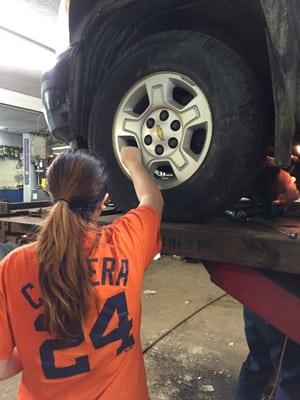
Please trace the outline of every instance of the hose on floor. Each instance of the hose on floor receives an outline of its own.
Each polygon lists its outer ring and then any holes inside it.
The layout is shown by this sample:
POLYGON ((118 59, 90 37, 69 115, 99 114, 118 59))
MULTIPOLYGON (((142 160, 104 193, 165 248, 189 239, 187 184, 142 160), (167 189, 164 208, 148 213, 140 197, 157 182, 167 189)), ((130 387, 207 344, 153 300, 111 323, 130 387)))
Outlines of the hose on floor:
POLYGON ((273 387, 272 391, 270 395, 269 400, 273 400, 276 393, 276 391, 278 384, 281 371, 284 357, 286 350, 287 345, 288 337, 285 337, 285 338, 282 349, 279 363, 275 381, 273 387))

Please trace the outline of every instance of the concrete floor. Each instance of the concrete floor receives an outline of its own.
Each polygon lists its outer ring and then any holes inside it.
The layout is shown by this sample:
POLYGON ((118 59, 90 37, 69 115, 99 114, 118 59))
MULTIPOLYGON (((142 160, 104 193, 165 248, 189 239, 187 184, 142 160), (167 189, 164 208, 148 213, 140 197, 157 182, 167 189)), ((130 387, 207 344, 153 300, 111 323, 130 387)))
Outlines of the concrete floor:
MULTIPOLYGON (((233 400, 236 382, 240 366, 247 353, 243 330, 242 311, 240 304, 224 293, 210 282, 207 272, 200 264, 190 264, 164 256, 162 259, 152 264, 146 275, 144 285, 144 291, 156 291, 152 294, 143 294, 143 321, 142 334, 145 352, 145 356, 151 400, 233 400)), ((4 383, 0 383, 0 400, 16 400, 17 379, 13 379, 4 383)))

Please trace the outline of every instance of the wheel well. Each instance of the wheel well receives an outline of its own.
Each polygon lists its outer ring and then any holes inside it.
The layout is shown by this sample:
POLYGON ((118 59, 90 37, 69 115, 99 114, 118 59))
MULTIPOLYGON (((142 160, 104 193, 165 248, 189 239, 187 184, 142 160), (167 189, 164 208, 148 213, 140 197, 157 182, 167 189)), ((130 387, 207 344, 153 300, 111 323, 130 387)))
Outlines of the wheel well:
MULTIPOLYGON (((175 10, 169 10, 168 12, 145 19, 143 23, 139 26, 139 33, 141 37, 147 36, 150 34, 170 30, 186 30, 202 32, 217 38, 235 50, 247 63, 253 70, 259 79, 266 94, 266 101, 269 103, 267 107, 270 111, 270 115, 274 116, 273 94, 272 89, 272 82, 267 43, 265 32, 265 20, 261 4, 259 0, 254 0, 250 2, 247 0, 203 0, 195 3, 191 6, 175 10)), ((270 119, 270 140, 273 144, 274 137, 273 132, 273 123, 270 119)))
POLYGON ((188 30, 206 33, 219 39, 230 46, 244 58, 262 80, 264 84, 271 88, 271 74, 270 70, 267 43, 265 33, 265 21, 263 12, 259 0, 254 0, 250 2, 246 0, 199 0, 192 4, 188 4, 177 8, 171 7, 167 10, 157 13, 154 12, 148 16, 144 15, 136 25, 127 46, 146 36, 163 31, 174 30, 188 30))
MULTIPOLYGON (((109 71, 110 66, 115 62, 119 54, 138 41, 145 37, 155 33, 172 30, 188 30, 206 33, 217 38, 231 47, 244 59, 256 74, 264 88, 269 104, 270 112, 274 114, 271 73, 270 69, 267 42, 265 34, 265 17, 259 0, 200 0, 196 1, 188 0, 175 0, 153 1, 149 9, 142 0, 115 11, 109 25, 110 35, 110 47, 107 49, 107 39, 104 44, 106 57, 105 70, 109 71)), ((94 39, 100 36, 102 21, 98 20, 87 31, 85 35, 85 43, 89 43, 88 47, 88 53, 93 55, 92 67, 93 72, 86 77, 89 83, 83 87, 90 87, 92 93, 106 75, 99 67, 99 57, 103 58, 103 47, 99 49, 99 41, 94 39), (100 72, 101 76, 94 76, 100 72)), ((269 131, 273 133, 272 120, 269 131)), ((86 110, 86 118, 90 112, 86 110)), ((85 60, 90 58, 86 56, 85 60)))

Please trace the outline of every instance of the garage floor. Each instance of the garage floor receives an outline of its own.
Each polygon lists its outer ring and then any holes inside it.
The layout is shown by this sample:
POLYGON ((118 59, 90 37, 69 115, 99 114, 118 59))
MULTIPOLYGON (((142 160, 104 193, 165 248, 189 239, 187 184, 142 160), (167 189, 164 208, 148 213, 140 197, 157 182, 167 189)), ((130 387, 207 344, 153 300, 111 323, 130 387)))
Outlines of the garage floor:
MULTIPOLYGON (((224 293, 210 282, 207 272, 200 264, 190 264, 164 256, 161 260, 154 262, 146 274, 143 297, 143 339, 151 400, 233 400, 236 382, 240 366, 246 355, 247 349, 243 333, 242 310, 241 305, 224 293)), ((0 400, 16 400, 17 378, 0 384, 0 400)))

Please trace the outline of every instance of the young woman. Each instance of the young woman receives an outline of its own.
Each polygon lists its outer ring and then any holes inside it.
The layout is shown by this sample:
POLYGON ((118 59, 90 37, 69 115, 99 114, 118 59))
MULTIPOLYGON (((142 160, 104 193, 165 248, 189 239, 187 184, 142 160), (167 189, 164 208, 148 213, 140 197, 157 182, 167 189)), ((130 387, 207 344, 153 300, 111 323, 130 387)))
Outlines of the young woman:
POLYGON ((108 196, 106 189, 107 174, 104 162, 93 153, 79 150, 66 152, 53 162, 48 173, 48 186, 54 205, 42 228, 37 242, 17 249, 8 255, 0 264, 0 381, 23 371, 19 391, 19 399, 34 400, 52 399, 59 400, 147 400, 148 396, 143 358, 140 340, 141 306, 140 296, 144 271, 160 248, 159 228, 163 204, 162 196, 143 166, 138 148, 126 147, 122 150, 122 159, 131 176, 140 205, 110 225, 99 229, 97 222, 108 196))

